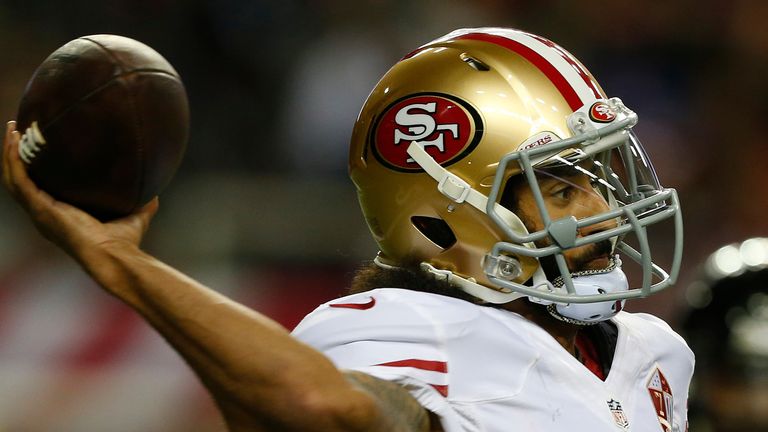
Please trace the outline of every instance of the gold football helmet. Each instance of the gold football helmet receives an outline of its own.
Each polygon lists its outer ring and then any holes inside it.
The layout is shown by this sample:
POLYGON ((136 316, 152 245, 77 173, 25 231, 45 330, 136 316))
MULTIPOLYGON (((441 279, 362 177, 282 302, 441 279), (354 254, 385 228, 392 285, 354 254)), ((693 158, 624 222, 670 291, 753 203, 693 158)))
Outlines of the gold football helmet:
POLYGON ((661 188, 646 153, 631 131, 638 117, 616 98, 608 99, 591 74, 573 56, 549 40, 517 30, 495 28, 460 29, 412 51, 390 69, 372 91, 358 117, 351 140, 350 175, 357 188, 362 211, 380 250, 375 262, 382 267, 397 267, 416 260, 423 268, 487 302, 502 303, 522 297, 556 307, 565 316, 580 321, 602 320, 617 313, 626 298, 646 296, 670 285, 677 275, 681 258, 682 222, 675 190, 661 188), (589 176, 590 192, 599 193, 606 204, 603 212, 552 218, 541 179, 564 178, 573 175, 589 176), (641 289, 628 289, 617 256, 604 271, 570 269, 564 255, 567 250, 609 241, 612 256, 616 251, 640 263, 643 271, 641 289), (646 231, 648 226, 666 219, 674 220, 677 244, 669 273, 652 261, 646 231), (505 195, 508 184, 526 182, 531 190, 544 228, 532 232, 505 195), (542 261, 549 259, 558 274, 543 271, 542 261), (634 232, 634 247, 623 240, 634 232))

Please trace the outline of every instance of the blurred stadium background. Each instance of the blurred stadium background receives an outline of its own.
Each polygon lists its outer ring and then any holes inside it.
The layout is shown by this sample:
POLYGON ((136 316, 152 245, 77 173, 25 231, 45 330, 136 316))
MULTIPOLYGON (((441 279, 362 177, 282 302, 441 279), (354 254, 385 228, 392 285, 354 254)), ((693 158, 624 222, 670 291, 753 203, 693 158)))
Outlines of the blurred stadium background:
MULTIPOLYGON (((179 174, 161 198, 161 210, 144 244, 148 250, 194 277, 291 327, 317 304, 341 294, 357 264, 375 254, 346 173, 347 141, 358 109, 376 81, 404 52, 458 27, 510 25, 554 39, 582 60, 610 95, 619 96, 640 115, 639 135, 652 157, 664 185, 677 187, 683 204, 686 233, 684 268, 678 287, 652 299, 633 302, 630 309, 654 312, 678 328, 688 308, 683 291, 699 274, 701 261, 721 245, 768 233, 768 121, 768 3, 760 0, 708 1, 633 1, 478 0, 368 1, 334 0, 183 0, 44 1, 0 0, 0 119, 13 119, 25 84, 38 64, 52 51, 77 36, 111 32, 139 39, 162 53, 178 69, 188 89, 192 113, 192 132, 187 155, 179 174)), ((41 238, 5 193, 0 194, 0 432, 72 431, 155 432, 224 430, 217 412, 182 360, 129 310, 96 288, 73 263, 41 238)))

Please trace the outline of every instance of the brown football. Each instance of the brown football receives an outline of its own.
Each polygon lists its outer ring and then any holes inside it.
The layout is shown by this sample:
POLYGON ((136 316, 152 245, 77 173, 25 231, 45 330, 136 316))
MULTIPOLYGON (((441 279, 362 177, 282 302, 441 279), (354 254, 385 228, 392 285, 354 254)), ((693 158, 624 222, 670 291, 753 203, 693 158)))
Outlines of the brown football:
POLYGON ((108 220, 129 214, 159 194, 174 175, 183 157, 189 133, 189 111, 186 93, 179 75, 163 57, 147 45, 129 38, 113 35, 91 35, 72 40, 55 51, 38 67, 25 89, 17 114, 18 129, 23 136, 19 148, 20 155, 27 164, 30 177, 41 188, 57 199, 70 203, 103 220, 108 220))

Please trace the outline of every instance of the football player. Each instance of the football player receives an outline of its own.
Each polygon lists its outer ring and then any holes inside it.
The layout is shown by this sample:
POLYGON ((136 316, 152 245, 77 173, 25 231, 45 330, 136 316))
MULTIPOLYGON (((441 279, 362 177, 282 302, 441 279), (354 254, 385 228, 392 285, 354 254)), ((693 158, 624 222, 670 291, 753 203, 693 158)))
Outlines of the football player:
POLYGON ((650 161, 632 129, 638 117, 617 98, 608 98, 585 67, 561 47, 542 37, 508 28, 460 29, 410 52, 387 72, 369 96, 356 123, 350 150, 350 174, 358 190, 362 211, 381 253, 356 276, 350 295, 323 305, 303 320, 292 336, 265 317, 237 304, 167 266, 139 249, 140 240, 158 206, 157 199, 127 218, 103 224, 72 207, 54 200, 29 180, 17 153, 19 135, 9 122, 3 158, 4 184, 28 212, 42 233, 72 255, 100 285, 138 311, 183 355, 212 393, 231 430, 370 431, 546 431, 685 430, 688 387, 694 360, 684 341, 662 321, 650 315, 622 312, 626 299, 649 296, 673 284, 679 270, 682 238, 680 209, 675 190, 661 187, 650 161), (665 221, 673 225, 675 250, 667 269, 653 260, 648 230, 665 221), (638 284, 631 288, 623 269, 635 262, 638 284))
POLYGON ((699 360, 690 403, 692 430, 703 431, 731 432, 768 430, 768 358, 768 238, 751 238, 739 243, 726 245, 714 252, 704 263, 700 277, 687 288, 686 296, 693 307, 684 321, 683 331, 699 360))

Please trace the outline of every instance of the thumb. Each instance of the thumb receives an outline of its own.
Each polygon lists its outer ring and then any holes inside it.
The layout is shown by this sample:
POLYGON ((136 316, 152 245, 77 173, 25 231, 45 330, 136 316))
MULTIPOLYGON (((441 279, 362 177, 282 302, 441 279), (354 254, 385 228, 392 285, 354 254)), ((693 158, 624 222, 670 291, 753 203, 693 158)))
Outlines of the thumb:
POLYGON ((137 221, 141 226, 142 234, 146 232, 150 225, 151 221, 157 212, 159 208, 159 198, 156 196, 146 204, 130 216, 137 219, 137 221))
POLYGON ((151 220, 157 212, 159 208, 159 197, 155 196, 146 204, 137 211, 134 215, 140 215, 144 221, 148 225, 151 220))
POLYGON ((122 218, 109 222, 108 225, 112 224, 116 225, 131 226, 138 231, 139 237, 140 239, 146 233, 154 216, 157 212, 159 208, 159 198, 156 196, 146 204, 131 214, 122 218))

